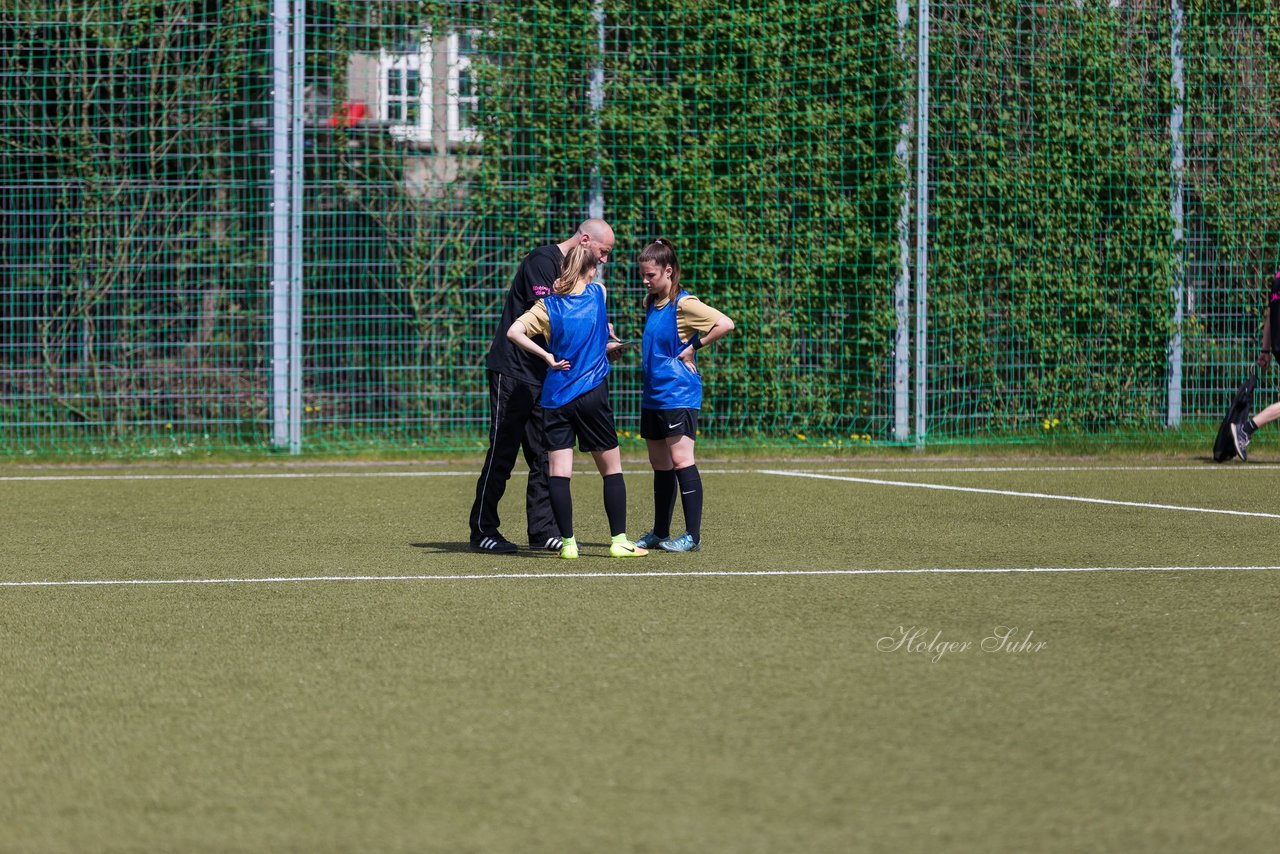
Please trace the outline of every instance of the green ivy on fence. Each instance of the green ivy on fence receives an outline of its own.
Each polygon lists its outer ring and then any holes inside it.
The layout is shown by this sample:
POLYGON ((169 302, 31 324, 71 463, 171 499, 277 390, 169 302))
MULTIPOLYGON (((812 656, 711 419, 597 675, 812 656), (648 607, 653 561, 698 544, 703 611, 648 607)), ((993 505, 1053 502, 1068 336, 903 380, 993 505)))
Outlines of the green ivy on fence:
MULTIPOLYGON (((304 211, 304 426, 307 448, 469 449, 483 443, 488 413, 483 357, 514 265, 531 247, 568 236, 597 191, 619 240, 607 277, 616 326, 631 338, 642 325, 634 257, 645 241, 664 235, 677 245, 688 289, 735 317, 739 331, 705 356, 705 434, 723 441, 844 445, 895 441, 895 378, 909 368, 914 414, 917 348, 925 347, 929 441, 1007 440, 1164 430, 1171 383, 1180 382, 1183 418, 1193 426, 1213 420, 1256 349, 1262 287, 1276 265, 1280 13, 1264 2, 985 2, 929 4, 927 337, 916 339, 915 293, 895 304, 895 288, 916 279, 917 6, 885 0, 502 2, 307 2, 305 207, 304 211), (371 102, 345 120, 355 92, 377 88, 352 76, 389 52, 462 33, 473 47, 466 83, 479 96, 474 136, 407 143, 371 102), (604 101, 592 104, 591 78, 602 71, 604 101), (1183 219, 1177 239, 1173 192, 1181 186, 1183 219), (1173 342, 1180 342, 1181 374, 1169 376, 1173 342), (894 352, 900 328, 912 349, 894 352)), ((117 0, 99 3, 11 2, 0 14, 0 182, 6 199, 0 221, 1 453, 255 449, 270 442, 271 4, 268 0, 117 0)), ((638 411, 638 367, 622 363, 613 384, 620 429, 633 434, 638 411)), ((447 58, 439 54, 415 72, 441 107, 447 58)))

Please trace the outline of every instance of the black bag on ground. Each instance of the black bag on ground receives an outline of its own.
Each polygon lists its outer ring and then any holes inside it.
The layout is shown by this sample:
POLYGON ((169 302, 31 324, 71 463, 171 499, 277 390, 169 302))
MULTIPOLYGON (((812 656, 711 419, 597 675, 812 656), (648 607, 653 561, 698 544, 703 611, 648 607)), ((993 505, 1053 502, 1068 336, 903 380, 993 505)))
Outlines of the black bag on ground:
POLYGON ((1232 432, 1232 426, 1249 418, 1253 395, 1259 379, 1255 368, 1238 389, 1217 434, 1213 451, 1214 461, 1219 463, 1235 458, 1236 452, 1232 432))
POLYGON ((1271 331, 1271 353, 1280 360, 1280 270, 1274 276, 1268 300, 1268 313, 1267 322, 1271 331))

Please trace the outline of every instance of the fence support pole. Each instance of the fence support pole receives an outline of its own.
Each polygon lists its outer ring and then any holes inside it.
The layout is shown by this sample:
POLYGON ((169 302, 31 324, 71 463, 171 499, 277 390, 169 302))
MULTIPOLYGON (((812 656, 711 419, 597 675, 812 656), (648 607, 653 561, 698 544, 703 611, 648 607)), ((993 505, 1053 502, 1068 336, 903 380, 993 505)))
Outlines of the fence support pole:
POLYGON ((289 449, 291 454, 300 454, 302 442, 302 373, 303 279, 302 234, 304 169, 305 53, 305 0, 294 0, 292 65, 291 132, 289 255, 289 449))
POLYGON ((291 74, 290 51, 290 0, 273 0, 271 13, 272 35, 272 84, 271 235, 272 328, 271 333, 271 405, 272 445, 278 449, 290 446, 289 403, 290 263, 290 124, 291 74))
POLYGON ((924 448, 927 420, 927 321, 928 191, 929 43, 929 0, 920 0, 918 12, 918 59, 916 123, 917 127, 916 172, 916 331, 915 335, 916 379, 916 416, 915 420, 916 448, 924 448))
POLYGON ((899 271, 894 292, 894 309, 896 328, 893 356, 894 360, 893 388, 894 440, 900 442, 906 442, 910 435, 910 316, 909 307, 911 279, 910 232, 911 198, 910 139, 913 125, 913 105, 906 93, 905 70, 909 67, 908 58, 907 37, 910 8, 908 0, 897 0, 898 58, 904 71, 903 98, 908 101, 903 107, 895 158, 901 169, 901 183, 899 215, 896 225, 899 249, 899 271))
POLYGON ((592 14, 596 24, 597 34, 597 57, 595 66, 592 70, 589 86, 589 101, 593 130, 597 134, 595 160, 592 169, 590 195, 588 203, 588 217, 600 219, 604 217, 604 198, 600 163, 601 155, 600 148, 601 114, 605 97, 604 76, 605 42, 605 14, 602 0, 594 0, 592 14))
POLYGON ((1185 184, 1184 118, 1185 102, 1184 61, 1182 41, 1184 18, 1181 0, 1171 0, 1171 19, 1172 101, 1170 119, 1171 147, 1171 174, 1172 266, 1171 298, 1173 303, 1172 331, 1168 345, 1168 400, 1167 427, 1179 427, 1182 419, 1183 328, 1185 295, 1185 210, 1184 206, 1185 184))

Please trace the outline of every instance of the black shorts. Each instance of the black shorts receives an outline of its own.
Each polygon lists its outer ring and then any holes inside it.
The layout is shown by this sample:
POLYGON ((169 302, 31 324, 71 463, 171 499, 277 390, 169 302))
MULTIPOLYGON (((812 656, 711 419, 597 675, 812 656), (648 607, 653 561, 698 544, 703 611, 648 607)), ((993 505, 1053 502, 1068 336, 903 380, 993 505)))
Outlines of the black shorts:
POLYGON ((608 396, 608 385, 606 381, 561 407, 543 411, 547 451, 572 449, 576 436, 581 451, 588 452, 606 451, 619 446, 613 415, 608 396))
POLYGON ((696 440, 699 409, 669 409, 655 410, 642 408, 641 413, 640 431, 641 437, 647 440, 662 440, 674 436, 684 435, 696 440))

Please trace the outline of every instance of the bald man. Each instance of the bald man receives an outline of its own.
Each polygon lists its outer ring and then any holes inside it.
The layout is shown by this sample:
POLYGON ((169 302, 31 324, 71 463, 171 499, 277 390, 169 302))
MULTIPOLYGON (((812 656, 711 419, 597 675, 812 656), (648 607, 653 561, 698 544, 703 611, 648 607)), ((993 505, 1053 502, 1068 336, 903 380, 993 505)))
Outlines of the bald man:
MULTIPOLYGON (((523 259, 517 269, 486 359, 491 414, 488 451, 476 486, 476 495, 469 519, 471 549, 484 553, 509 554, 518 552, 518 546, 501 535, 498 506, 512 472, 518 452, 522 451, 529 468, 526 496, 527 533, 530 549, 559 552, 562 543, 550 508, 545 441, 539 399, 547 365, 508 341, 507 329, 539 299, 549 294, 568 250, 582 243, 592 249, 601 265, 608 261, 615 239, 612 228, 602 219, 587 219, 567 240, 538 247, 523 259)), ((546 341, 535 339, 544 347, 546 341)))

